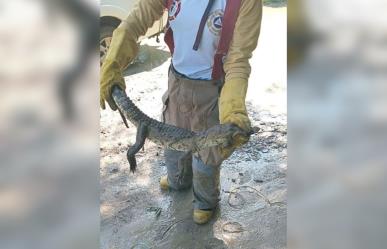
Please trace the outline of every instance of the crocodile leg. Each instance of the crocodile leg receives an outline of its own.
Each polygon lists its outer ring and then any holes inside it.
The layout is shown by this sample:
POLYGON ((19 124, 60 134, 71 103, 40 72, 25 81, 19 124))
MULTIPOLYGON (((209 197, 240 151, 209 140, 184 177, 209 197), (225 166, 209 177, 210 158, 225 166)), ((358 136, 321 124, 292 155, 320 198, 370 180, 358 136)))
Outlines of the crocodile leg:
POLYGON ((143 123, 140 123, 137 129, 136 141, 134 145, 133 145, 128 149, 127 156, 128 161, 130 165, 130 171, 134 173, 135 170, 137 165, 135 155, 144 145, 146 138, 148 134, 148 126, 143 123))

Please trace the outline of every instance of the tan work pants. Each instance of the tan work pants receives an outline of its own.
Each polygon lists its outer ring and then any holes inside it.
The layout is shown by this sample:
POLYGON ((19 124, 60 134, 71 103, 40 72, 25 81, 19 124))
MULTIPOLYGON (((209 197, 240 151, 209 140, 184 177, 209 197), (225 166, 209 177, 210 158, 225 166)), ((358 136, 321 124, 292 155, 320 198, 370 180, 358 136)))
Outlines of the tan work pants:
MULTIPOLYGON (((178 73, 171 66, 169 73, 168 89, 163 98, 164 107, 163 110, 163 122, 194 131, 203 131, 219 123, 218 99, 220 92, 220 85, 217 81, 201 80, 192 80, 178 73)), ((203 209, 212 209, 216 207, 219 201, 219 184, 220 166, 222 162, 218 147, 215 147, 201 151, 193 156, 191 153, 168 150, 165 151, 165 159, 167 168, 169 185, 174 189, 178 190, 188 188, 193 184, 194 202, 194 208, 203 209)))

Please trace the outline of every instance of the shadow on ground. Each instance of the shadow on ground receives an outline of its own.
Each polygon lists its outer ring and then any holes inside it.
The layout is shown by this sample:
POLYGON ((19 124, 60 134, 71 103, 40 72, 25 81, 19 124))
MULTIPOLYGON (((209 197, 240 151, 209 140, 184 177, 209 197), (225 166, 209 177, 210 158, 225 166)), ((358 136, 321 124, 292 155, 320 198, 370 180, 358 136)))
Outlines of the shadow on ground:
POLYGON ((139 50, 139 54, 134 63, 129 66, 128 67, 123 73, 124 77, 127 76, 146 71, 149 71, 159 66, 169 59, 170 57, 170 52, 164 50, 158 46, 145 45, 141 45, 139 50))

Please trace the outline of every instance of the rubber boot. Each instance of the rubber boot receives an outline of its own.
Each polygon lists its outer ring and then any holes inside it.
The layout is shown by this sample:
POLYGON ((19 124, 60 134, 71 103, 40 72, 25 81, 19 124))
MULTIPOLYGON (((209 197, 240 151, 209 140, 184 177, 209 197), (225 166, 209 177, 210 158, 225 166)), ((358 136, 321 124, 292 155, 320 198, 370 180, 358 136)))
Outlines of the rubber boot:
POLYGON ((208 210, 194 209, 193 214, 193 219, 195 223, 200 224, 204 224, 211 220, 211 219, 213 215, 213 210, 208 210))
POLYGON ((169 188, 168 178, 165 174, 165 176, 162 176, 160 179, 160 188, 163 190, 168 190, 169 188))

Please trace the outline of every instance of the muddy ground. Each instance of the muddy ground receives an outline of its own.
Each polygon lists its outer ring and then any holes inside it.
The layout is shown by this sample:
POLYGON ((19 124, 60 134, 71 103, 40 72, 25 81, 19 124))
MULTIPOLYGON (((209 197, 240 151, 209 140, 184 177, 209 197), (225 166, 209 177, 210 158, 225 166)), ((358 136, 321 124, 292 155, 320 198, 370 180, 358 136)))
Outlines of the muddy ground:
MULTIPOLYGON (((145 149, 137 154, 138 169, 135 174, 129 173, 126 150, 134 141, 136 129, 132 124, 128 130, 124 125, 118 113, 109 110, 101 112, 100 149, 101 156, 100 179, 101 248, 107 249, 130 248, 191 248, 286 248, 286 198, 287 188, 286 181, 287 159, 286 98, 286 7, 274 8, 265 7, 259 44, 251 60, 252 71, 247 98, 247 105, 252 124, 259 131, 251 137, 251 140, 222 164, 221 175, 221 201, 215 217, 209 224, 198 226, 192 220, 192 190, 181 192, 164 192, 159 189, 159 178, 167 173, 163 157, 163 150, 151 142, 145 143, 145 149)), ((138 62, 126 70, 127 93, 141 109, 150 116, 158 119, 161 111, 161 97, 167 86, 167 72, 170 62, 169 53, 164 43, 157 43, 152 39, 143 42, 138 62)))

